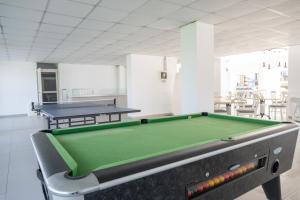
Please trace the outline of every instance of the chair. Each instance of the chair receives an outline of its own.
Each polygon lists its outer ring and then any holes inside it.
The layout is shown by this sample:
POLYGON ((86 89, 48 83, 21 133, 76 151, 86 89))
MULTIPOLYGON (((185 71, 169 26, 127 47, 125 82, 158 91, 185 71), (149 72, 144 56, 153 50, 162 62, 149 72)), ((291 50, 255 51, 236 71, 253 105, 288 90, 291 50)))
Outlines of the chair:
POLYGON ((254 95, 252 104, 248 105, 250 104, 244 104, 239 108, 236 110, 237 116, 246 115, 248 115, 250 117, 255 117, 256 115, 259 103, 259 100, 256 95, 254 95))
POLYGON ((258 91, 253 95, 257 96, 254 98, 257 98, 259 102, 259 114, 256 115, 260 117, 262 117, 260 118, 267 117, 269 119, 271 119, 269 115, 266 114, 266 100, 263 93, 261 91, 258 91))
POLYGON ((227 114, 227 112, 226 108, 223 107, 219 104, 215 104, 214 111, 214 113, 220 113, 227 114))
POLYGON ((214 112, 217 113, 221 113, 231 115, 231 100, 229 99, 224 98, 220 97, 215 97, 214 104, 214 112))
POLYGON ((281 94, 280 100, 275 99, 274 100, 272 96, 272 103, 273 104, 269 105, 269 115, 270 117, 272 112, 274 117, 275 121, 277 118, 277 113, 279 110, 280 114, 281 120, 283 120, 283 110, 287 111, 287 94, 281 94))

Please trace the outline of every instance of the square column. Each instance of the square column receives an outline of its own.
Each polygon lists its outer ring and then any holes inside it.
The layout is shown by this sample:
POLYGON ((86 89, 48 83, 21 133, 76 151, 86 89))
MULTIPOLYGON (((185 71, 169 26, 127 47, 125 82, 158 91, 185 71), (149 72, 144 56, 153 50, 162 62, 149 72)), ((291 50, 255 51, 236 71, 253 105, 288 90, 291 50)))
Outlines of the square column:
POLYGON ((299 115, 300 109, 300 75, 300 45, 295 45, 297 46, 291 46, 289 47, 288 66, 288 110, 288 116, 293 118, 296 117, 298 118, 300 114, 299 115))
POLYGON ((181 61, 182 65, 181 72, 181 110, 182 114, 194 113, 199 112, 213 112, 214 84, 214 29, 213 25, 206 24, 201 22, 195 22, 185 26, 181 28, 181 61))
POLYGON ((118 65, 116 66, 117 70, 117 91, 119 95, 121 94, 125 94, 126 92, 126 70, 125 66, 121 65, 118 65))

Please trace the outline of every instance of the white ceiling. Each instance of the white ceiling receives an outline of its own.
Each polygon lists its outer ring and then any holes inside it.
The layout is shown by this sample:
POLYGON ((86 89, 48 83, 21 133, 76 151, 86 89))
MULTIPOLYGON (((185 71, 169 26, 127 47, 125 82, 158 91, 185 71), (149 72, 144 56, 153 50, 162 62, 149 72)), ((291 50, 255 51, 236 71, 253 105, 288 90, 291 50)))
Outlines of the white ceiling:
POLYGON ((0 44, 0 60, 21 60, 45 62, 81 63, 98 64, 121 64, 125 62, 125 55, 131 53, 168 56, 179 56, 179 27, 196 20, 215 25, 215 50, 217 56, 221 56, 300 44, 300 0, 0 0, 0 23, 1 27, 0 44))

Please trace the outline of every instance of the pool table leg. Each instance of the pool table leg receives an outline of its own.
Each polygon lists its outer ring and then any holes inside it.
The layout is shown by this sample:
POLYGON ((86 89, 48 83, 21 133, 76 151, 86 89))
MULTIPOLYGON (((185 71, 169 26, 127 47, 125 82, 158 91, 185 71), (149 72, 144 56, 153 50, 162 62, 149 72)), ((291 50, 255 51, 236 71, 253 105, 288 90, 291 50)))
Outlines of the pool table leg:
POLYGON ((271 200, 282 200, 281 195, 280 177, 281 176, 279 176, 277 177, 276 177, 267 182, 262 185, 264 191, 267 198, 271 200))

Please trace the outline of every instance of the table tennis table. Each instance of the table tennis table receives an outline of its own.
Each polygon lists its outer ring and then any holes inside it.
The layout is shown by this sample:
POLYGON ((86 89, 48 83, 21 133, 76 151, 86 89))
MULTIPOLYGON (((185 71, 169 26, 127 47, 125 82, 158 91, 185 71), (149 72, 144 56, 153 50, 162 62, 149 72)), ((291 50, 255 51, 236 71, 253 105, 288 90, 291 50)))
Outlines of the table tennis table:
POLYGON ((36 104, 32 103, 32 110, 43 116, 47 119, 48 129, 51 129, 51 127, 55 126, 55 128, 61 128, 61 125, 64 125, 64 127, 70 127, 84 125, 100 123, 118 122, 122 120, 122 114, 125 114, 138 112, 142 111, 137 109, 125 108, 116 106, 116 99, 112 100, 93 101, 77 102, 54 103, 48 104, 36 104), (108 116, 108 121, 97 121, 97 116, 104 115, 108 116), (113 115, 117 115, 117 119, 112 119, 113 115))

